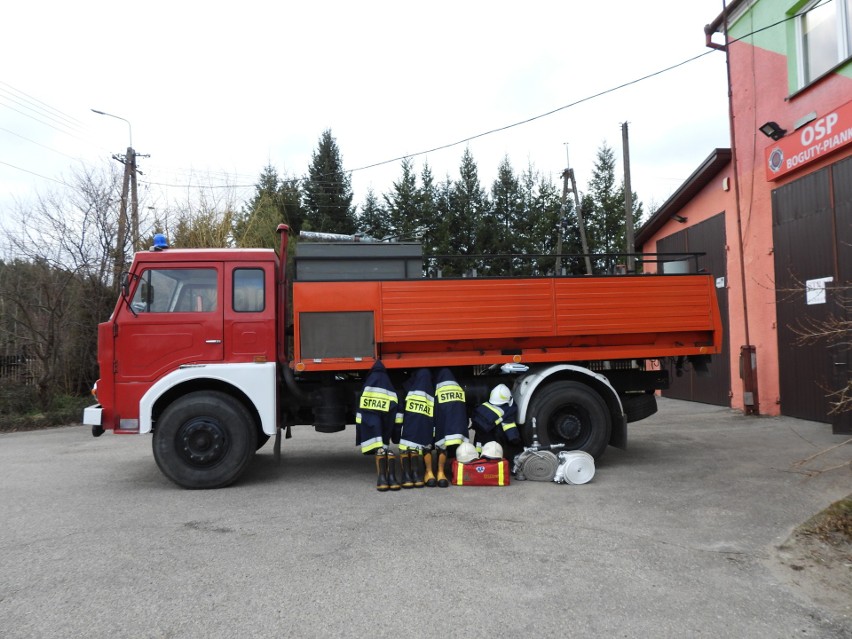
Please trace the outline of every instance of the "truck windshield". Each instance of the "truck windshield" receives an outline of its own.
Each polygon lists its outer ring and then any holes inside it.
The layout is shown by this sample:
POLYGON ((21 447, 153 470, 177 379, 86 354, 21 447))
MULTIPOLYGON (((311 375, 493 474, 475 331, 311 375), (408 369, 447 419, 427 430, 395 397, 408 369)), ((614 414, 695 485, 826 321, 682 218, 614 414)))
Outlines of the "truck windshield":
POLYGON ((178 312, 214 312, 217 307, 217 275, 215 269, 150 269, 143 272, 140 283, 135 292, 131 305, 134 311, 159 313, 178 312))

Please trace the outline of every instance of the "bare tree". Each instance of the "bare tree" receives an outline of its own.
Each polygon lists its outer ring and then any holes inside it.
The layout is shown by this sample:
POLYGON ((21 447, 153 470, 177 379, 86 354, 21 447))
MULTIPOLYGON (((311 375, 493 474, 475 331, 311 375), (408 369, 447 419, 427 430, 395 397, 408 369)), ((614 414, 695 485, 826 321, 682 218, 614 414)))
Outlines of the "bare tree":
POLYGON ((96 325, 108 317, 114 298, 112 290, 112 263, 115 247, 120 184, 119 174, 111 168, 102 170, 84 167, 76 170, 71 180, 72 188, 37 194, 33 203, 19 203, 14 215, 13 228, 4 228, 0 249, 5 265, 0 274, 0 294, 4 301, 0 330, 6 343, 36 359, 39 364, 36 382, 41 402, 46 405, 54 393, 75 393, 96 377, 96 325))
POLYGON ((155 229, 159 232, 164 232, 168 237, 172 246, 180 248, 206 248, 227 247, 233 245, 233 224, 237 207, 233 190, 219 190, 210 189, 197 191, 194 202, 188 196, 187 200, 166 209, 163 215, 154 222, 155 229))

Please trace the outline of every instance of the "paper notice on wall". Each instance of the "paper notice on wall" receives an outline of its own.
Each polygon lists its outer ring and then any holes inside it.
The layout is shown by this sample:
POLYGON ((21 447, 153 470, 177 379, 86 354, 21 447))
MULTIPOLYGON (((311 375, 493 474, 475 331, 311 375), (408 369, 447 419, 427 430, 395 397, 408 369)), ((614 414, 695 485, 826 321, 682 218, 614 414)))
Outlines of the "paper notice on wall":
POLYGON ((833 277, 825 277, 806 281, 806 304, 809 305, 826 304, 826 294, 825 285, 833 281, 833 277))

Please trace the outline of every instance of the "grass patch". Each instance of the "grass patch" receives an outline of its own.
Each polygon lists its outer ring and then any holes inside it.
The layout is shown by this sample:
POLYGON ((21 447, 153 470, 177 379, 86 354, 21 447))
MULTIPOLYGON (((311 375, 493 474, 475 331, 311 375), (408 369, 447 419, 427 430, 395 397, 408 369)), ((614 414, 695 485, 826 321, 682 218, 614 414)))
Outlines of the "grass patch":
POLYGON ((12 397, 8 396, 0 397, 0 407, 0 432, 12 432, 36 430, 81 422, 83 409, 92 404, 94 400, 89 396, 82 397, 62 395, 54 397, 47 408, 43 410, 39 409, 34 397, 25 390, 12 397))

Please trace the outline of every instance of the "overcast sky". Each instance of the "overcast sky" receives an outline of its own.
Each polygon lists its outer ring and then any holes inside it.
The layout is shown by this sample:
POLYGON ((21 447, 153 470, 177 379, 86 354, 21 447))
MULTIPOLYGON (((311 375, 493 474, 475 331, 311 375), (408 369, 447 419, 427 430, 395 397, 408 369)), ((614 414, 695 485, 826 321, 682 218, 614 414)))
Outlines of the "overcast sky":
POLYGON ((716 147, 729 147, 724 55, 705 48, 703 27, 721 13, 722 0, 681 0, 588 2, 439 0, 431 2, 203 2, 149 0, 145 2, 9 0, 4 7, 0 35, 0 221, 8 221, 10 210, 41 192, 61 188, 76 166, 103 166, 132 142, 141 158, 140 197, 157 210, 187 197, 188 189, 161 185, 236 185, 239 197, 249 198, 262 168, 271 163, 283 175, 304 176, 322 131, 328 127, 336 138, 359 205, 369 187, 382 195, 400 175, 399 161, 368 169, 362 167, 429 150, 539 116, 708 52, 705 56, 657 76, 532 121, 455 146, 414 157, 417 173, 428 160, 436 180, 456 176, 465 144, 471 148, 483 186, 488 190, 504 155, 520 173, 529 163, 557 181, 566 164, 566 144, 582 192, 589 178, 597 150, 604 141, 615 149, 621 177, 621 122, 629 122, 633 189, 646 206, 662 203, 716 147), (131 122, 93 114, 92 107, 122 117, 131 122))

